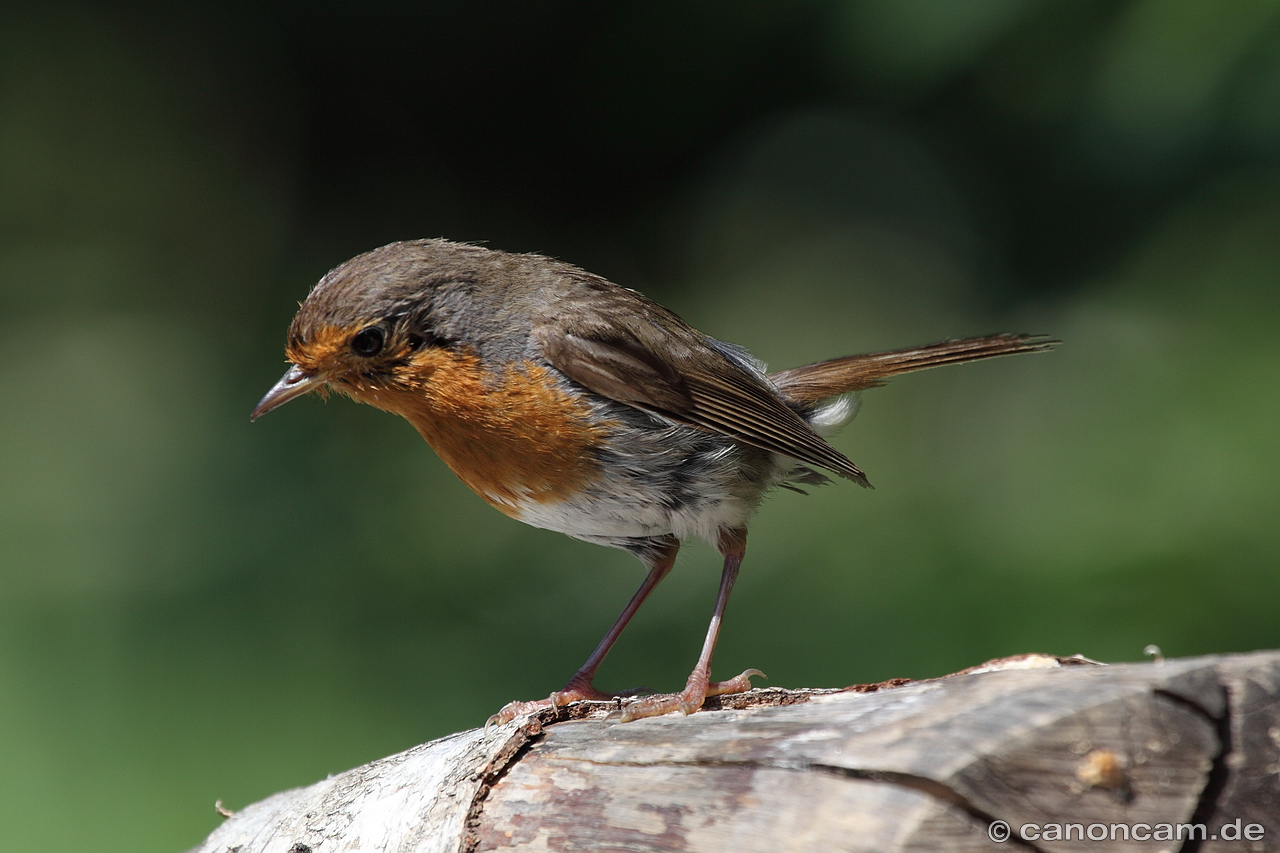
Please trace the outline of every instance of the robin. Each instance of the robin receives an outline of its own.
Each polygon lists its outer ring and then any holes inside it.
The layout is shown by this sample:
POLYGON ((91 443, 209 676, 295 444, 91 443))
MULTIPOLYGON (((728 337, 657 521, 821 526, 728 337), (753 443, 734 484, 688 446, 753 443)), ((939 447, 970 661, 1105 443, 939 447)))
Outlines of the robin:
POLYGON ((493 719, 502 723, 531 710, 581 700, 616 699, 592 686, 597 669, 639 607, 672 568, 681 542, 693 536, 713 543, 725 560, 713 614, 699 658, 682 692, 632 699, 619 713, 623 720, 698 710, 709 696, 749 690, 752 668, 727 681, 710 682, 710 667, 725 608, 745 552, 747 523, 769 490, 826 483, 825 471, 869 487, 865 473, 825 440, 856 413, 856 393, 903 372, 993 357, 1048 350, 1055 342, 1038 335, 1000 334, 830 360, 770 374, 742 349, 699 333, 672 312, 631 290, 554 259, 434 239, 394 243, 353 258, 325 275, 302 304, 288 331, 286 355, 291 367, 252 410, 253 419, 311 391, 331 389, 407 419, 463 482, 496 509, 522 522, 631 552, 649 568, 643 583, 584 664, 562 689, 544 700, 508 703, 493 719))

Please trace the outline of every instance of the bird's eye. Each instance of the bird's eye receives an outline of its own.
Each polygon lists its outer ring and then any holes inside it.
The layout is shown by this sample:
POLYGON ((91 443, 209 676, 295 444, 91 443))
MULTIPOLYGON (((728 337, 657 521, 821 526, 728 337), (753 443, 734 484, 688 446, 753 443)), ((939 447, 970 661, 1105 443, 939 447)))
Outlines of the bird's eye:
POLYGON ((362 330, 352 337, 350 344, 351 349, 356 355, 364 357, 372 357, 381 352, 385 342, 385 336, 383 330, 375 326, 362 330))

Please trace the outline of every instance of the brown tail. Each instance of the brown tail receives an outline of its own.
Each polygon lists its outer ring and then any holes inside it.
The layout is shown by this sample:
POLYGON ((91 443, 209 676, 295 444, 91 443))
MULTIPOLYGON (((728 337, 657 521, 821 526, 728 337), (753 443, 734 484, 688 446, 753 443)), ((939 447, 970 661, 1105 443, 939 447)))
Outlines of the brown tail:
POLYGON ((882 385, 887 378, 902 373, 944 365, 1015 354, 1047 351, 1060 342, 1041 335, 1010 334, 1005 333, 981 337, 947 341, 919 347, 843 357, 799 367, 772 374, 769 378, 784 396, 802 405, 812 404, 837 395, 882 385))

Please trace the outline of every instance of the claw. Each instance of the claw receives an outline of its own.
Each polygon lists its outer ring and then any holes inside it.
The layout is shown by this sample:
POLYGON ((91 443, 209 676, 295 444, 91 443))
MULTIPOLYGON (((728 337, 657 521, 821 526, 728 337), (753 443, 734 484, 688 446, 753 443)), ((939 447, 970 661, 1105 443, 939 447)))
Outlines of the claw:
POLYGON ((523 713, 521 706, 530 703, 524 703, 517 701, 512 701, 486 720, 484 727, 486 734, 492 726, 500 726, 511 722, 523 713))

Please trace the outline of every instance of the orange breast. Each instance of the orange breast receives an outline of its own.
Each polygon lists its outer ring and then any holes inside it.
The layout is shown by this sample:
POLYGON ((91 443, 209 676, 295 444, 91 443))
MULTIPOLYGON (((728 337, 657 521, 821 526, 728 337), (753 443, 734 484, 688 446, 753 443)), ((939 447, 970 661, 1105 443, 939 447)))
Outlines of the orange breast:
POLYGON ((398 371, 394 387, 352 389, 353 397, 407 418, 463 482, 497 509, 516 516, 521 505, 559 501, 599 474, 592 449, 605 439, 609 425, 593 424, 588 404, 554 385, 546 369, 528 362, 509 367, 497 374, 485 370, 476 357, 434 348, 415 355, 404 369, 398 371))

